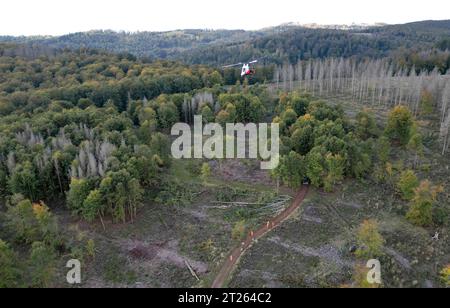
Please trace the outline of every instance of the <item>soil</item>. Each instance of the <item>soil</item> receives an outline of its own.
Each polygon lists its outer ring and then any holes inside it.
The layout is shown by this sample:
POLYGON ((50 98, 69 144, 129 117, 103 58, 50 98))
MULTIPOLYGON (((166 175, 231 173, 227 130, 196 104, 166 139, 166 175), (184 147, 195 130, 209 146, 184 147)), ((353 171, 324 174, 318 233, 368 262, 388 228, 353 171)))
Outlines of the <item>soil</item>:
POLYGON ((240 246, 235 248, 229 255, 211 286, 213 288, 221 288, 227 280, 231 274, 239 260, 244 254, 251 247, 254 242, 263 237, 272 230, 273 230, 280 225, 298 209, 306 196, 308 191, 309 186, 303 186, 297 194, 291 206, 286 209, 266 224, 262 226, 256 231, 251 231, 250 233, 240 246))

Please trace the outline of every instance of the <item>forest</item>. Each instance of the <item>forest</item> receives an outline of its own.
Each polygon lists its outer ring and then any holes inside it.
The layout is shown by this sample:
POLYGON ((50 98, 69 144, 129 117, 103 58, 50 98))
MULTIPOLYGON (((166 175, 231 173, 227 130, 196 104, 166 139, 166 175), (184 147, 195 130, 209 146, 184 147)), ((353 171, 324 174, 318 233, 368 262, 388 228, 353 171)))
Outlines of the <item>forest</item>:
POLYGON ((0 37, 0 42, 23 43, 59 49, 69 48, 74 49, 84 48, 99 49, 117 53, 130 53, 138 57, 144 58, 181 60, 189 64, 204 64, 219 66, 264 57, 266 63, 281 64, 285 62, 295 63, 300 60, 334 57, 379 58, 399 54, 408 59, 421 52, 434 49, 444 51, 448 49, 448 38, 450 34, 449 21, 425 21, 400 25, 394 25, 351 30, 314 29, 297 26, 282 25, 255 31, 233 30, 183 30, 164 32, 139 32, 135 33, 104 31, 94 31, 70 34, 58 37, 0 37))
POLYGON ((287 91, 300 90, 309 92, 320 97, 327 95, 337 95, 354 102, 363 102, 367 106, 382 106, 387 109, 401 104, 406 106, 416 115, 431 115, 435 107, 439 110, 440 120, 438 128, 440 137, 442 141, 442 154, 448 150, 449 136, 450 110, 448 105, 450 98, 450 80, 445 62, 438 65, 432 70, 418 68, 414 66, 408 69, 401 64, 384 59, 376 60, 367 60, 362 62, 349 60, 332 58, 325 60, 299 62, 295 65, 286 64, 275 69, 275 77, 276 87, 287 91))
MULTIPOLYGON (((157 191, 166 185, 160 178, 162 173, 171 166, 170 151, 170 140, 167 133, 174 124, 184 119, 189 124, 194 114, 202 114, 207 121, 214 121, 218 112, 218 121, 260 121, 265 115, 265 109, 259 97, 249 93, 221 94, 222 77, 218 71, 205 67, 185 66, 177 63, 160 61, 149 63, 140 62, 132 58, 85 50, 78 52, 63 52, 51 58, 42 57, 30 60, 22 57, 1 57, 1 94, 0 185, 2 198, 7 197, 9 206, 5 218, 6 227, 1 229, 17 244, 30 244, 30 259, 35 248, 48 255, 54 255, 56 250, 66 253, 67 244, 59 237, 56 224, 47 205, 66 200, 70 212, 90 222, 99 220, 103 225, 106 218, 116 222, 133 222, 144 198, 144 190, 157 191), (219 95, 219 100, 215 103, 212 93, 219 95), (206 93, 199 89, 213 88, 206 93)), ((45 276, 35 286, 45 283, 45 276)))
POLYGON ((284 26, 257 31, 230 31, 186 30, 163 33, 121 33, 98 31, 55 37, 1 37, 0 50, 0 287, 68 287, 65 283, 65 262, 69 259, 81 260, 88 270, 86 286, 208 287, 214 282, 229 251, 238 246, 261 225, 274 233, 254 243, 254 254, 244 255, 226 285, 232 287, 252 286, 317 287, 360 287, 449 286, 449 228, 450 60, 448 37, 450 30, 448 20, 347 31, 284 26), (281 137, 280 166, 268 173, 257 170, 255 160, 175 160, 171 155, 171 127, 178 122, 193 124, 194 115, 201 115, 205 123, 279 123, 281 137), (310 187, 301 209, 279 229, 270 230, 270 224, 306 184, 310 187), (382 259, 386 277, 382 284, 369 285, 363 280, 366 259, 382 259), (263 59, 252 76, 241 80, 239 68, 219 69, 221 65, 253 58, 263 59), (274 263, 272 276, 261 272, 274 263))

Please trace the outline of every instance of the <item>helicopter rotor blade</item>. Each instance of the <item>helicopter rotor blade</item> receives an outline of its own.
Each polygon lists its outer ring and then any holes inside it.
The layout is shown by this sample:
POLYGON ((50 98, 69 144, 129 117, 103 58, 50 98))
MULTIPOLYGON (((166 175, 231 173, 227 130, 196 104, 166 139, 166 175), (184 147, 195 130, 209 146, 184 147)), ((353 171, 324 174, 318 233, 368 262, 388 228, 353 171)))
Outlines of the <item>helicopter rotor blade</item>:
POLYGON ((250 62, 248 63, 251 64, 258 63, 263 62, 261 61, 267 58, 267 56, 263 56, 258 58, 257 58, 253 60, 250 62))
POLYGON ((253 60, 249 62, 242 62, 235 64, 230 65, 222 66, 222 68, 229 68, 234 67, 241 66, 245 64, 252 64, 259 63, 260 60, 265 58, 261 58, 259 59, 253 60))
POLYGON ((221 67, 223 68, 228 68, 235 67, 243 65, 243 63, 238 63, 236 64, 229 65, 223 66, 221 67))

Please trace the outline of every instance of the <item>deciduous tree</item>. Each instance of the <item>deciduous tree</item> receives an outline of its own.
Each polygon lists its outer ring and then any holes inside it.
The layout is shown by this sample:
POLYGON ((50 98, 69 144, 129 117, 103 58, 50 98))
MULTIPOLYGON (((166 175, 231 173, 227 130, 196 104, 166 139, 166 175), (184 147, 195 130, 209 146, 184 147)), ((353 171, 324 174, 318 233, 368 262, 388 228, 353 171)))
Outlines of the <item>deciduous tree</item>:
POLYGON ((293 151, 292 151, 286 156, 282 156, 280 160, 279 166, 274 170, 273 174, 276 178, 281 180, 282 182, 290 187, 295 188, 299 187, 302 183, 303 180, 306 175, 306 166, 305 157, 293 151))
POLYGON ((444 285, 448 287, 450 287, 450 265, 447 265, 440 273, 441 278, 444 285))
POLYGON ((18 287, 20 282, 20 271, 18 267, 17 262, 19 259, 15 253, 7 243, 1 240, 0 241, 0 288, 11 288, 18 287))
POLYGON ((356 252, 357 257, 366 260, 373 258, 380 257, 383 253, 383 246, 385 241, 381 235, 378 230, 378 223, 373 220, 365 220, 360 226, 357 232, 357 239, 359 247, 356 252))
POLYGON ((39 189, 39 182, 32 164, 28 161, 24 163, 19 165, 18 164, 11 177, 9 184, 12 192, 21 194, 32 200, 36 200, 40 194, 39 189))
POLYGON ((397 106, 389 113, 388 122, 385 132, 390 139, 394 141, 398 141, 401 145, 405 146, 409 143, 414 125, 414 120, 412 115, 410 111, 407 107, 403 106, 397 106))
POLYGON ((433 205, 436 203, 437 195, 443 191, 443 186, 432 186, 431 182, 427 180, 420 182, 420 186, 416 188, 414 197, 408 211, 406 217, 412 224, 419 226, 430 226, 433 222, 433 205))
POLYGON ((332 192, 334 187, 337 183, 343 179, 344 175, 344 160, 339 154, 335 155, 328 153, 325 158, 326 170, 326 176, 324 180, 324 189, 328 192, 332 192))
POLYGON ((413 170, 407 170, 403 172, 402 172, 400 176, 399 180, 397 184, 397 188, 401 195, 404 200, 412 200, 414 197, 416 188, 419 186, 419 181, 413 170))
POLYGON ((55 265, 55 252, 52 247, 42 242, 34 242, 31 249, 30 256, 28 262, 31 269, 31 286, 36 287, 50 287, 53 282, 54 277, 56 272, 55 265))

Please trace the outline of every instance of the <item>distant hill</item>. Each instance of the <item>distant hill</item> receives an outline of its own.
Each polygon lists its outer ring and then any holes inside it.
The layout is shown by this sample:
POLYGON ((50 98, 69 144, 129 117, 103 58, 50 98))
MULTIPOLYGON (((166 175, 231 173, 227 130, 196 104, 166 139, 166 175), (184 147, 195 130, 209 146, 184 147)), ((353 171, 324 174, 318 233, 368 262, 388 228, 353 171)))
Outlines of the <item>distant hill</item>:
POLYGON ((22 37, 0 36, 0 42, 27 43, 45 45, 57 48, 65 48, 76 49, 84 47, 94 49, 101 49, 118 53, 128 52, 139 57, 168 58, 173 58, 184 51, 206 46, 254 39, 263 36, 263 33, 254 31, 234 30, 180 30, 165 32, 137 32, 135 33, 107 31, 98 30, 100 31, 93 31, 69 34, 56 37, 22 37))
POLYGON ((63 48, 78 49, 83 47, 106 50, 117 53, 130 53, 138 57, 144 57, 181 60, 187 63, 217 65, 244 61, 251 58, 264 57, 265 61, 273 63, 295 62, 301 59, 333 57, 384 57, 403 47, 417 51, 430 49, 437 46, 450 37, 450 20, 442 21, 425 21, 399 25, 356 27, 350 27, 346 30, 333 25, 335 29, 324 27, 301 26, 290 24, 255 31, 233 30, 181 30, 165 32, 139 32, 135 33, 106 31, 94 31, 70 34, 56 37, 14 37, 6 36, 0 37, 0 42, 8 42, 32 44, 54 48, 63 48))
POLYGON ((234 42, 211 46, 201 47, 184 52, 181 58, 190 63, 203 63, 207 64, 224 63, 231 63, 254 57, 265 57, 272 62, 280 63, 286 61, 293 63, 303 59, 334 57, 385 57, 402 48, 417 51, 424 51, 435 47, 441 42, 450 37, 450 21, 427 21, 409 24, 371 27, 365 29, 351 30, 316 29, 288 25, 272 28, 271 32, 250 41, 240 42, 234 42))

